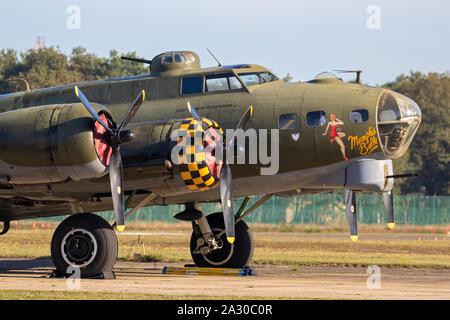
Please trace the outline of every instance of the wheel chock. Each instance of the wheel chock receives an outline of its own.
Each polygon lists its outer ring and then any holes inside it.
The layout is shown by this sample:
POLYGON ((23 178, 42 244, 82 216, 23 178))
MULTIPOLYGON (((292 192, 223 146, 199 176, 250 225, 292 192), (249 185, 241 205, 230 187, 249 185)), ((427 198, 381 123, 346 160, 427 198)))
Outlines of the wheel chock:
POLYGON ((249 267, 241 268, 217 268, 195 267, 183 267, 165 266, 163 269, 162 274, 167 274, 190 275, 201 275, 224 276, 245 276, 256 275, 253 269, 249 267))

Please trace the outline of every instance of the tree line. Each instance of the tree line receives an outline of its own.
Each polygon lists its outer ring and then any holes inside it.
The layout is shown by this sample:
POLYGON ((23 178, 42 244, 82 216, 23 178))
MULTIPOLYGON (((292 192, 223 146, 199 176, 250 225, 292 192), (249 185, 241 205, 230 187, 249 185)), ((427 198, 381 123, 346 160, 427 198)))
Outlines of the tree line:
MULTIPOLYGON (((404 194, 409 193, 432 195, 449 195, 449 123, 450 89, 450 72, 446 70, 442 73, 434 72, 425 73, 411 71, 408 75, 401 74, 394 80, 381 86, 403 94, 418 102, 422 112, 422 123, 407 153, 402 158, 393 161, 395 173, 420 172, 420 177, 395 180, 395 192, 404 194)), ((25 83, 16 79, 26 79, 32 89, 40 88, 92 80, 96 80, 149 73, 148 65, 136 63, 121 59, 119 53, 115 50, 111 50, 108 57, 99 57, 81 47, 75 47, 69 55, 65 54, 57 48, 50 47, 43 50, 29 50, 22 52, 12 49, 1 49, 0 54, 0 94, 26 90, 25 83)), ((135 52, 129 52, 123 55, 131 57, 137 57, 135 52)), ((290 82, 292 77, 288 73, 283 79, 290 82)))

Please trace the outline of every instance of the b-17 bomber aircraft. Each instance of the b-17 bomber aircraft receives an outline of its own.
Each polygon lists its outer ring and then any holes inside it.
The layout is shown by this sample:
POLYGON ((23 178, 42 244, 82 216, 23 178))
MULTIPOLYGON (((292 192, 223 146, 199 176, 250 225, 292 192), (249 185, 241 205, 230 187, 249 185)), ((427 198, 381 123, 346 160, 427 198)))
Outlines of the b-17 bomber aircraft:
POLYGON ((393 197, 392 190, 395 176, 391 160, 403 155, 408 148, 421 122, 420 107, 409 98, 389 90, 360 84, 360 70, 354 83, 346 83, 332 73, 320 73, 313 80, 294 83, 284 82, 266 68, 253 64, 221 65, 209 68, 201 68, 198 54, 188 51, 170 51, 158 55, 151 60, 124 58, 150 64, 150 74, 88 82, 0 95, 0 220, 4 222, 3 234, 9 230, 10 221, 38 217, 69 215, 55 230, 51 243, 51 253, 58 275, 67 276, 69 267, 80 267, 82 277, 93 277, 112 270, 117 257, 118 245, 115 230, 123 231, 127 217, 143 206, 185 204, 185 210, 174 216, 178 219, 192 222, 193 228, 190 244, 192 258, 198 267, 246 267, 251 259, 254 247, 252 235, 243 218, 271 197, 327 192, 344 189, 352 241, 357 239, 357 216, 356 195, 357 191, 383 193, 389 227, 394 228, 393 197), (219 202, 223 211, 206 215, 202 212, 200 202, 219 202), (94 212, 114 210, 116 220, 112 225, 94 212), (263 195, 252 207, 246 208, 250 196, 263 195), (246 197, 239 209, 234 208, 234 197, 246 197))

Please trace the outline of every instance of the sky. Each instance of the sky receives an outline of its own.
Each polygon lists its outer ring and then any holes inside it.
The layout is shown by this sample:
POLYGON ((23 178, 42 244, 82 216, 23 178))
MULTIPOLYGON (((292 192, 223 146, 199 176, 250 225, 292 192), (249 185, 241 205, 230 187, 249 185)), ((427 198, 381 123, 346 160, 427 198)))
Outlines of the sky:
MULTIPOLYGON (((400 74, 409 74, 410 70, 425 72, 442 72, 450 70, 450 0, 412 0, 408 1, 386 0, 203 0, 178 1, 132 0, 123 1, 108 0, 4 0, 1 5, 0 34, 0 49, 11 48, 22 51, 35 47, 36 36, 45 36, 46 47, 57 46, 68 55, 74 47, 81 46, 100 56, 107 57, 111 48, 123 53, 136 51, 137 55, 149 59, 164 51, 175 50, 191 50, 199 54, 203 68, 217 65, 206 49, 210 49, 223 64, 252 63, 263 65, 282 78, 289 72, 295 81, 312 79, 317 73, 339 69, 362 69, 362 82, 377 86, 393 80, 400 74)), ((353 79, 353 75, 342 75, 345 80, 353 79)))

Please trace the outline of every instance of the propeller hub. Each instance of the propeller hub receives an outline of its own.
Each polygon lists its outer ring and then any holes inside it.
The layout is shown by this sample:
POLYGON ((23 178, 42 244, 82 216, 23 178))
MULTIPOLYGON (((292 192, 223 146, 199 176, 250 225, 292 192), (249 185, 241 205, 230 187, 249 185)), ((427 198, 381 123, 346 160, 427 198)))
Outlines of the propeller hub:
POLYGON ((118 134, 119 142, 122 143, 130 142, 135 139, 136 134, 131 130, 120 130, 118 134))

